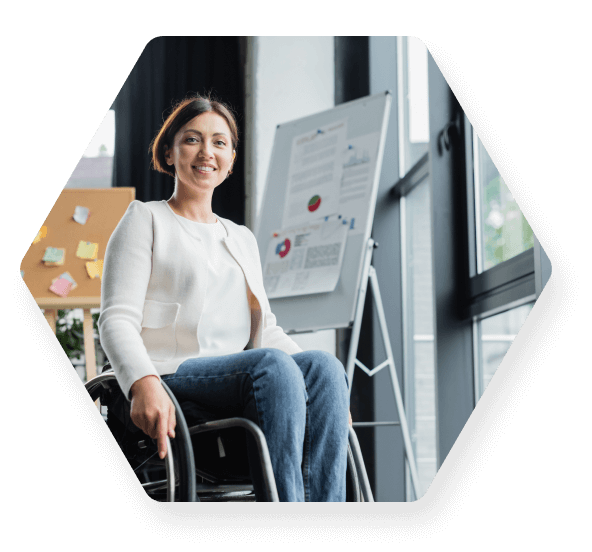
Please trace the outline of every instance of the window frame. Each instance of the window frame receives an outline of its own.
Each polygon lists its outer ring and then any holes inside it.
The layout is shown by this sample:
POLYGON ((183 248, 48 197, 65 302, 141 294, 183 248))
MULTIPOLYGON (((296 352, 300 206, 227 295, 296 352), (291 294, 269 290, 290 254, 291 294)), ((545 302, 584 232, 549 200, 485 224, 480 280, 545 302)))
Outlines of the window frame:
POLYGON ((534 247, 480 273, 477 273, 479 250, 478 240, 479 216, 476 206, 477 195, 475 181, 474 148, 477 136, 467 116, 463 113, 465 159, 466 169, 466 187, 468 239, 469 271, 468 293, 465 297, 464 317, 482 319, 537 299, 537 291, 535 283, 535 258, 534 247))
MULTIPOLYGON (((409 115, 406 102, 408 90, 407 60, 408 44, 405 36, 396 36, 396 60, 397 86, 396 103, 398 118, 397 146, 398 150, 398 178, 390 191, 390 196, 399 206, 400 219, 399 223, 400 251, 399 261, 401 282, 400 293, 402 328, 401 342, 402 348, 403 397, 409 431, 412 439, 412 445, 417 459, 416 421, 415 416, 416 401, 415 386, 415 358, 412 334, 412 329, 407 326, 412 321, 409 300, 409 288, 407 280, 408 265, 407 248, 407 213, 406 198, 410 192, 429 178, 429 141, 427 151, 405 172, 405 167, 410 154, 407 143, 409 132, 409 115)), ((407 502, 417 499, 411 484, 409 465, 405 460, 405 493, 407 502)))
MULTIPOLYGON (((407 242, 408 238, 407 227, 407 206, 406 199, 413 190, 429 178, 429 152, 426 152, 392 188, 390 194, 399 204, 400 216, 400 237, 401 243, 400 258, 401 280, 402 330, 402 358, 403 362, 402 371, 404 375, 403 395, 408 426, 412 441, 416 460, 418 459, 418 453, 416 433, 416 405, 415 378, 415 347, 413 327, 413 308, 411 304, 408 280, 408 257, 407 242)), ((412 501, 417 499, 412 486, 409 465, 405 460, 405 483, 406 501, 412 501)), ((424 493, 428 489, 421 489, 424 493)), ((430 181, 427 186, 432 186, 430 181)), ((431 277, 433 281, 433 271, 431 277)))
MULTIPOLYGON (((473 411, 477 401, 475 373, 477 347, 473 330, 474 319, 498 313, 528 301, 534 295, 538 298, 551 274, 550 263, 536 237, 534 249, 508 260, 471 281, 475 274, 474 193, 468 181, 467 160, 472 163, 472 146, 468 147, 464 112, 430 53, 428 51, 429 122, 430 128, 428 152, 401 177, 399 169, 400 109, 392 109, 388 128, 386 150, 393 153, 384 157, 374 218, 373 237, 381 245, 372 261, 379 280, 396 367, 403 392, 407 389, 405 339, 410 329, 404 327, 406 305, 404 301, 402 224, 404 216, 399 199, 403 198, 426 177, 430 177, 432 230, 432 278, 433 286, 437 461, 438 470, 473 411), (441 140, 446 129, 446 140, 441 140)), ((382 439, 376 435, 374 463, 381 493, 389 500, 403 500, 410 492, 410 486, 404 482, 404 452, 401 439, 382 439)), ((403 54, 397 47, 397 37, 368 37, 369 93, 377 93, 389 89, 395 92, 401 85, 397 62, 403 54)), ((392 419, 394 406, 390 390, 378 373, 372 380, 376 420, 392 419)), ((380 336, 374 331, 367 352, 379 355, 383 347, 380 336)), ((375 314, 369 311, 370 320, 374 322, 375 314)), ((404 401, 406 405, 409 395, 405 392, 404 401)))
POLYGON ((466 178, 467 221, 468 235, 467 251, 469 256, 469 278, 465 300, 464 316, 471 319, 473 343, 473 360, 474 400, 476 404, 484 392, 482 379, 481 352, 482 339, 481 320, 536 301, 540 295, 551 274, 551 264, 535 234, 533 247, 480 273, 476 270, 479 263, 479 229, 481 223, 476 205, 478 201, 478 187, 475 176, 474 152, 478 137, 467 116, 463 114, 463 125, 466 178))

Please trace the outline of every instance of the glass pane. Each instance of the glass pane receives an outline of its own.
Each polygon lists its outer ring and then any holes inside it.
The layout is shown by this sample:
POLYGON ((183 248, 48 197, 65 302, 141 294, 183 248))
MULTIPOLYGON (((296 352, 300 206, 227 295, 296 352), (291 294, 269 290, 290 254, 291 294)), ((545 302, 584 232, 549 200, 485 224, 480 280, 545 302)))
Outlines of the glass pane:
POLYGON ((478 273, 482 272, 525 251, 534 246, 534 237, 533 232, 496 167, 478 137, 475 149, 475 193, 477 213, 478 273))
POLYGON ((113 160, 115 140, 115 114, 114 110, 109 110, 73 172, 65 187, 68 188, 108 188, 112 186, 112 180, 113 160))
POLYGON ((99 128, 93 137, 83 156, 86 157, 113 157, 115 138, 115 114, 114 110, 109 110, 102 122, 99 128))
POLYGON ((403 108, 401 115, 401 149, 400 177, 404 176, 415 163, 428 151, 429 133, 428 89, 427 48, 419 39, 412 37, 402 37, 399 43, 403 53, 402 58, 403 68, 400 77, 402 82, 400 102, 403 108))
POLYGON ((478 399, 482 395, 526 319, 535 303, 533 302, 482 320, 480 324, 480 363, 478 376, 478 399))
POLYGON ((406 255, 405 259, 406 281, 405 287, 406 301, 406 322, 405 373, 407 414, 412 440, 414 444, 421 489, 425 493, 434 478, 437 469, 436 440, 435 379, 433 301, 431 236, 430 183, 428 177, 404 198, 406 255))

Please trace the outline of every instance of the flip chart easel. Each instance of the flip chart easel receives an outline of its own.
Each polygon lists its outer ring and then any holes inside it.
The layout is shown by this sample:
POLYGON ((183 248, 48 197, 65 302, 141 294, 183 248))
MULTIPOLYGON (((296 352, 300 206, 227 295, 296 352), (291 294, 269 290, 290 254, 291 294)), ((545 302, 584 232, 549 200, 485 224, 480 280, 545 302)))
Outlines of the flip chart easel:
POLYGON ((51 329, 55 334, 58 309, 83 308, 83 331, 87 381, 96 375, 96 367, 94 337, 91 309, 100 307, 101 278, 90 278, 86 270, 86 260, 76 257, 77 246, 81 240, 99 244, 97 259, 103 259, 107 243, 114 229, 135 197, 135 188, 125 187, 102 189, 64 189, 43 224, 47 229, 47 235, 38 242, 31 245, 21 264, 24 281, 40 308, 44 310, 44 315, 51 329), (54 295, 49 289, 52 280, 67 271, 76 282, 77 286, 65 297, 54 295), (66 250, 65 260, 63 266, 47 266, 41 261, 47 247, 62 248, 66 250), (73 219, 76 206, 89 208, 90 214, 85 224, 80 224, 73 219))
POLYGON ((390 342, 383 305, 375 269, 371 264, 372 254, 377 245, 371 237, 368 241, 363 267, 362 283, 359 290, 346 366, 346 372, 348 377, 350 396, 353 385, 354 370, 355 366, 361 368, 370 378, 388 365, 390 377, 399 418, 400 422, 360 422, 352 424, 357 427, 367 427, 392 425, 401 427, 403 439, 413 487, 416 497, 421 496, 416 462, 412 445, 395 365, 394 358, 390 342), (368 368, 356 358, 358 347, 368 282, 371 286, 379 320, 381 335, 387 356, 385 361, 372 369, 368 368))
MULTIPOLYGON (((372 375, 388 365, 400 422, 354 422, 354 427, 389 425, 401 425, 406 455, 409 463, 416 496, 420 496, 416 465, 408 429, 404 407, 397 377, 375 271, 371 264, 374 245, 371 234, 392 97, 389 91, 345 103, 323 112, 279 125, 276 131, 261 213, 255 231, 261 255, 265 256, 275 232, 283 226, 286 201, 290 193, 290 168, 294 145, 303 136, 342 124, 346 125, 346 143, 363 152, 363 158, 355 171, 365 185, 357 200, 359 206, 354 228, 349 230, 341 269, 336 287, 330 292, 270 299, 270 304, 280 326, 288 333, 301 333, 327 329, 352 328, 352 337, 346 368, 351 387, 355 365, 372 375), (356 359, 364 303, 368 281, 371 283, 388 359, 371 371, 356 359), (367 171, 364 176, 362 162, 366 162, 367 171)), ((347 195, 344 177, 340 195, 347 195)), ((306 184, 314 195, 314 186, 306 184)), ((314 146, 307 154, 315 155, 314 146)), ((340 207, 346 208, 340 197, 340 207)))

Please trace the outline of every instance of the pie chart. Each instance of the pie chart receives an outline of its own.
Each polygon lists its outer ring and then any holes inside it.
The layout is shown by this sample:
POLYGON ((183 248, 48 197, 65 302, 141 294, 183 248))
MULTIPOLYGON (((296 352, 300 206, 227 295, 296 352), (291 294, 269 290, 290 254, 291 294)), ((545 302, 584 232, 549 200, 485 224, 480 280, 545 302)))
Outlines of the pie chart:
POLYGON ((281 257, 279 258, 284 258, 288 253, 290 249, 290 244, 291 246, 290 240, 286 238, 284 241, 279 243, 276 248, 276 253, 281 257))
POLYGON ((311 213, 312 212, 316 211, 320 206, 321 202, 321 198, 319 195, 315 195, 309 200, 308 205, 308 209, 311 213))

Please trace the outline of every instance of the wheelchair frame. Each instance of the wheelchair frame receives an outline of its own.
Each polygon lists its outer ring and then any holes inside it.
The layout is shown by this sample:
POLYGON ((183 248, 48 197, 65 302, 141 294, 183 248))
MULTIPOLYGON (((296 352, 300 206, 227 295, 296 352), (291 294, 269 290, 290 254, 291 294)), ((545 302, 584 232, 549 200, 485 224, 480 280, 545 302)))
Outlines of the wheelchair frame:
MULTIPOLYGON (((210 479, 209 483, 196 483, 196 467, 191 436, 203 433, 235 427, 243 427, 253 438, 256 446, 261 469, 265 500, 275 502, 279 501, 275 480, 265 436, 259 427, 248 419, 238 417, 202 423, 189 427, 178 401, 165 382, 161 381, 175 408, 176 414, 176 439, 171 439, 167 436, 167 455, 161 461, 155 452, 134 469, 135 472, 149 463, 158 466, 163 464, 166 471, 166 479, 141 483, 148 495, 158 501, 162 496, 162 491, 166 490, 166 502, 223 501, 254 501, 253 484, 234 483, 226 484, 218 478, 213 478, 201 473, 202 479, 210 479)), ((374 502, 358 440, 353 428, 349 427, 347 466, 352 502, 374 502)), ((119 387, 112 368, 106 364, 101 374, 88 381, 85 386, 93 401, 100 401, 102 392, 114 386, 119 387)), ((140 439, 135 445, 139 450, 148 448, 152 440, 140 431, 140 439)))

